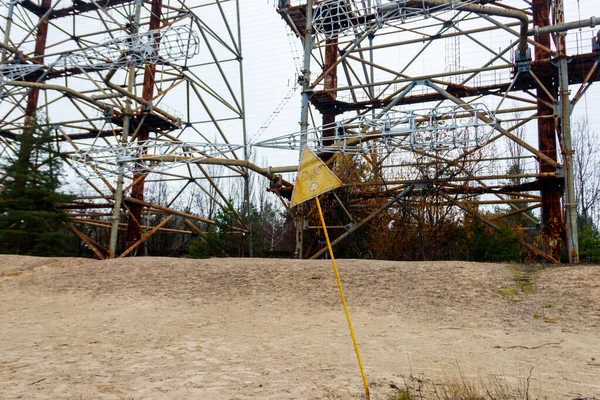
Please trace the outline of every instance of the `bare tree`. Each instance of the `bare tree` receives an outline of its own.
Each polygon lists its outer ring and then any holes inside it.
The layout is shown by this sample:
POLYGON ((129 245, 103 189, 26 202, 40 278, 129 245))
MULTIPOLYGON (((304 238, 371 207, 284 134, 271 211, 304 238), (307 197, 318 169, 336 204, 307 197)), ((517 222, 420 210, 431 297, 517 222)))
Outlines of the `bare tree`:
MULTIPOLYGON (((524 159, 525 151, 524 147, 507 137, 505 137, 506 148, 508 152, 509 159, 508 160, 508 167, 505 173, 512 174, 521 174, 525 172, 525 163, 524 159)), ((513 135, 522 140, 525 140, 525 126, 520 126, 511 132, 513 135)), ((513 117, 515 120, 519 120, 523 117, 521 112, 517 111, 513 113, 513 117)), ((520 185, 522 182, 522 178, 511 179, 511 184, 520 185)), ((513 104, 513 108, 517 108, 517 103, 513 104)))
POLYGON ((600 141, 596 135, 591 130, 588 122, 586 118, 575 121, 572 132, 573 147, 575 151, 573 156, 575 187, 578 206, 578 213, 585 223, 592 222, 597 226, 600 215, 600 209, 597 204, 600 199, 600 141))

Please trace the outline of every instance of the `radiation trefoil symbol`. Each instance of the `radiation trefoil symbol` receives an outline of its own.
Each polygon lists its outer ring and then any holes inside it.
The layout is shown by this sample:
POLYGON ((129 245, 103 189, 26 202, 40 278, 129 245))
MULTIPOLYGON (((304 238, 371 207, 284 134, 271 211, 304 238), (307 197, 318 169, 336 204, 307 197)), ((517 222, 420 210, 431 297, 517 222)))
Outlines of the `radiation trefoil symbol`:
POLYGON ((316 197, 321 194, 336 188, 342 186, 342 182, 323 162, 318 156, 306 146, 303 152, 295 187, 292 195, 291 204, 292 207, 303 202, 316 197))

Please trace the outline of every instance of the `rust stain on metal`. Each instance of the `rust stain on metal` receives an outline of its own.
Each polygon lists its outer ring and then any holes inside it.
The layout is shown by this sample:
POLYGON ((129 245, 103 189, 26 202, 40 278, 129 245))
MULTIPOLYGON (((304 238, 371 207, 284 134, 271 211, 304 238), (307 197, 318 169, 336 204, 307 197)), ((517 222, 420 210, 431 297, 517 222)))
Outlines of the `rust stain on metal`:
MULTIPOLYGON (((35 59, 31 62, 39 64, 43 64, 48 32, 49 19, 47 17, 39 21, 36 37, 34 52, 35 59)), ((32 125, 30 124, 35 121, 29 121, 34 114, 37 108, 39 95, 39 88, 36 87, 31 89, 27 101, 25 112, 25 118, 28 122, 27 125, 32 125)), ((42 7, 47 7, 48 9, 51 5, 51 0, 42 0, 42 7)), ((24 130, 23 134, 32 134, 32 132, 28 130, 24 130)))
MULTIPOLYGON (((564 226, 561 203, 563 188, 557 180, 546 180, 541 177, 539 181, 542 200, 542 238, 544 249, 549 255, 556 259, 560 259, 561 243, 560 239, 564 234, 564 226)), ((557 132, 555 119, 551 118, 555 111, 543 102, 553 102, 542 88, 537 88, 537 94, 539 151, 557 161, 557 132)), ((550 25, 550 12, 548 0, 534 0, 532 5, 533 13, 533 22, 535 26, 542 27, 550 25)), ((548 78, 541 78, 542 82, 551 95, 556 98, 558 91, 556 79, 548 78)), ((551 47, 550 34, 541 34, 534 37, 536 41, 546 47, 551 47)), ((541 60, 548 59, 551 54, 535 46, 535 60, 541 60)), ((539 164, 540 172, 552 172, 556 169, 540 158, 539 164)))
MULTIPOLYGON (((326 71, 331 68, 324 81, 324 90, 337 89, 337 67, 332 68, 330 67, 335 66, 337 59, 339 50, 337 37, 326 41, 325 58, 325 63, 322 69, 326 71)), ((324 138, 326 138, 335 136, 335 118, 336 114, 334 110, 330 110, 322 113, 322 118, 323 126, 329 126, 329 128, 323 130, 323 145, 328 146, 333 145, 333 140, 324 138)), ((331 101, 335 101, 337 96, 335 91, 330 91, 327 96, 331 101)), ((320 156, 323 161, 328 161, 333 155, 329 153, 325 153, 320 156)))
MULTIPOLYGON (((128 223, 126 241, 128 247, 132 246, 141 239, 141 218, 143 206, 138 203, 130 203, 129 206, 130 213, 128 223)), ((146 64, 144 72, 144 78, 142 90, 142 98, 147 101, 151 101, 153 97, 155 81, 156 65, 152 64, 146 64)), ((141 170, 135 172, 133 177, 134 183, 131 190, 131 198, 143 201, 144 197, 146 171, 141 170)), ((161 16, 162 0, 152 0, 149 29, 154 30, 159 29, 161 24, 161 16)), ((145 120, 144 125, 139 128, 137 139, 140 145, 149 139, 149 135, 151 128, 145 120)), ((155 48, 158 48, 159 44, 160 38, 156 38, 155 48)), ((144 153, 148 152, 145 150, 140 150, 144 153)), ((149 109, 145 112, 151 112, 149 109)))

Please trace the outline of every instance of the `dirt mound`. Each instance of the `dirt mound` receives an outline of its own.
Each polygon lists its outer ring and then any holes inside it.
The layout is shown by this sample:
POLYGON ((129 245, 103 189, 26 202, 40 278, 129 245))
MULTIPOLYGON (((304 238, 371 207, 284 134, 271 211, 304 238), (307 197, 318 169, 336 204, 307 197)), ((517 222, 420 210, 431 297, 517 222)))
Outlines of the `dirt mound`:
MULTIPOLYGON (((360 398, 362 386, 330 262, 312 261, 249 259, 220 259, 198 260, 149 257, 101 261, 81 259, 0 256, 0 390, 4 398, 118 398, 285 399, 360 398)), ((405 378, 413 376, 435 385, 458 375, 474 382, 500 377, 509 387, 520 390, 529 374, 529 393, 539 398, 600 397, 600 339, 597 334, 600 321, 600 266, 533 268, 492 264, 456 262, 407 263, 357 260, 339 260, 340 271, 374 399, 388 399, 391 382, 401 387, 405 378)))
POLYGON ((61 257, 53 258, 26 256, 8 255, 0 255, 0 278, 5 277, 18 276, 24 273, 31 272, 37 269, 48 270, 54 268, 66 268, 95 262, 93 260, 82 258, 73 258, 61 257))

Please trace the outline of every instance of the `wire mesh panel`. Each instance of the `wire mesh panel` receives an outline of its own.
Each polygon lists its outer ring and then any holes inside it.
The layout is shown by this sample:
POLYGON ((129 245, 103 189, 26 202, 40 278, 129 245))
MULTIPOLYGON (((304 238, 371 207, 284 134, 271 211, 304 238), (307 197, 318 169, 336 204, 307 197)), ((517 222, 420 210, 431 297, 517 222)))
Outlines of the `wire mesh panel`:
POLYGON ((358 119, 352 118, 309 130, 304 138, 301 132, 291 134, 255 143, 257 147, 300 150, 306 145, 314 149, 325 152, 337 152, 357 154, 370 152, 377 148, 392 151, 396 149, 408 151, 423 150, 439 151, 443 150, 472 149, 482 145, 491 137, 496 125, 496 118, 485 105, 476 103, 468 106, 441 106, 437 108, 405 111, 392 109, 375 118, 364 116, 358 119))
POLYGON ((158 64, 189 59, 197 55, 199 51, 199 36, 191 27, 185 25, 164 28, 159 30, 151 30, 121 37, 90 47, 75 51, 63 57, 59 63, 69 66, 103 69, 110 68, 120 68, 132 66, 142 66, 148 64, 158 64))
POLYGON ((434 2, 422 0, 397 0, 393 1, 371 0, 327 0, 317 4, 314 14, 312 23, 315 31, 327 38, 333 38, 345 33, 360 33, 366 31, 370 25, 382 26, 389 21, 404 21, 414 18, 427 18, 432 14, 450 10, 459 10, 463 5, 477 3, 477 0, 438 1, 434 2))
POLYGON ((81 149, 70 156, 81 172, 90 177, 96 177, 98 171, 102 171, 103 176, 142 173, 148 174, 169 170, 178 165, 193 164, 205 158, 216 157, 221 157, 244 147, 242 145, 195 143, 189 142, 167 141, 149 140, 142 143, 131 142, 121 145, 97 146, 86 149, 81 149))

